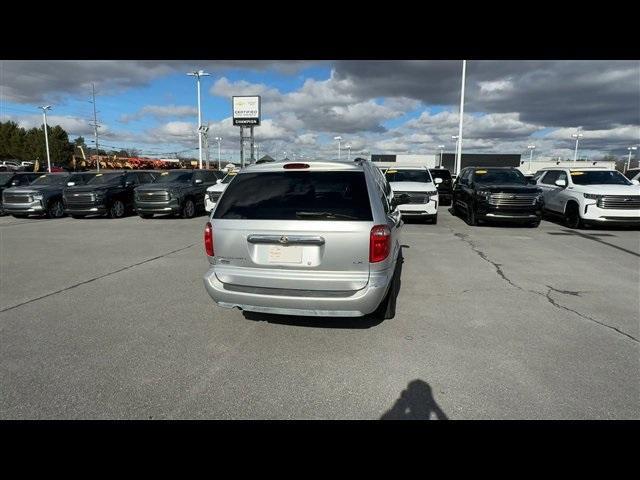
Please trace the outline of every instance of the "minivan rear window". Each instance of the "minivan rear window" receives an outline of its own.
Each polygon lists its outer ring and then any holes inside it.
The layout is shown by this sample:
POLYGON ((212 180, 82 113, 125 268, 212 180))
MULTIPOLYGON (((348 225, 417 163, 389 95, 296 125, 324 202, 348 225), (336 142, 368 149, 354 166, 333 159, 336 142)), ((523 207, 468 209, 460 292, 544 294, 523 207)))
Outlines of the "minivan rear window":
POLYGON ((214 219, 297 220, 372 221, 372 215, 364 173, 349 171, 289 171, 281 172, 242 173, 237 175, 233 182, 229 184, 213 214, 214 219))

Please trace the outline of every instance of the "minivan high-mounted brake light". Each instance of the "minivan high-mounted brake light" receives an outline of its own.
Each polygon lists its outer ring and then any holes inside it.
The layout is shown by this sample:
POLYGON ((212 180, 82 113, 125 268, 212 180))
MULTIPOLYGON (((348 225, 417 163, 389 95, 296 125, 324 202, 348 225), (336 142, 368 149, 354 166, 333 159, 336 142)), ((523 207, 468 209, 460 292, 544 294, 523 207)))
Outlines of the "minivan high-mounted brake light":
POLYGON ((288 163, 283 166, 283 169, 306 169, 310 167, 309 164, 303 163, 288 163))

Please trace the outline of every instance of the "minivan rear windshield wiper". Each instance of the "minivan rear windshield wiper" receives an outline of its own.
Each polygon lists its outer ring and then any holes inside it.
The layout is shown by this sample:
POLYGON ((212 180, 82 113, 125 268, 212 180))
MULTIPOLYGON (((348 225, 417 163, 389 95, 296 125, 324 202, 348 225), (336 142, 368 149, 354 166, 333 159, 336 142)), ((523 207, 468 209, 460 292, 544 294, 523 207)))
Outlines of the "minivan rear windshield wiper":
POLYGON ((359 220, 358 217, 342 214, 330 212, 318 212, 298 211, 295 216, 302 217, 313 217, 331 219, 335 218, 346 219, 359 220))

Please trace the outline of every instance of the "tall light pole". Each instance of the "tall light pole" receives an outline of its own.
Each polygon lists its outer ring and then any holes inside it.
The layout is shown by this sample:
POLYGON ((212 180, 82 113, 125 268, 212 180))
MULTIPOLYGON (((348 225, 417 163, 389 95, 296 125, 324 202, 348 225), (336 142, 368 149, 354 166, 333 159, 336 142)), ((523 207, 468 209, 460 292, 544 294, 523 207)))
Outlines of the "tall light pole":
POLYGON ((630 167, 630 163, 632 152, 632 151, 636 151, 638 147, 636 146, 632 146, 634 147, 628 147, 629 155, 628 153, 628 158, 625 170, 625 173, 630 167))
POLYGON ((455 140, 455 145, 454 164, 453 163, 454 174, 456 174, 457 176, 456 169, 457 164, 458 148, 458 140, 459 136, 457 135, 452 135, 451 138, 454 142, 455 140))
POLYGON ((442 162, 443 150, 445 147, 445 145, 439 145, 438 147, 440 150, 439 167, 440 168, 442 168, 442 162))
POLYGON ((222 137, 215 137, 216 142, 217 140, 218 148, 218 170, 221 170, 221 149, 220 151, 221 145, 222 137))
POLYGON ((46 112, 47 110, 51 110, 51 105, 46 105, 48 106, 44 106, 38 107, 43 110, 43 115, 44 127, 45 139, 47 159, 48 170, 49 174, 51 171, 50 154, 49 150, 48 137, 48 132, 46 112))
POLYGON ((197 93, 198 115, 198 129, 199 151, 199 168, 202 169, 202 134, 201 127, 202 129, 201 106, 200 83, 200 78, 203 76, 210 76, 210 74, 205 72, 201 70, 196 71, 187 73, 188 76, 192 76, 196 77, 197 83, 197 93))
POLYGON ((458 130, 458 144, 456 160, 456 175, 458 175, 460 170, 461 164, 462 145, 463 137, 462 131, 463 127, 464 103, 465 90, 466 68, 466 60, 463 60, 462 73, 462 81, 460 103, 459 132, 458 130))
POLYGON ((341 156, 341 142, 342 138, 341 136, 337 136, 333 139, 338 141, 338 159, 340 162, 341 156))
POLYGON ((96 165, 96 169, 99 173, 100 169, 99 153, 98 136, 98 130, 99 126, 97 123, 97 117, 95 97, 95 87, 92 82, 92 99, 91 103, 93 104, 94 122, 93 124, 96 149, 96 156, 97 160, 96 165))
POLYGON ((576 140, 574 155, 574 164, 575 164, 577 160, 577 156, 578 150, 579 139, 583 137, 583 134, 579 133, 577 133, 572 135, 572 138, 575 138, 576 140))
MULTIPOLYGON (((208 134, 209 126, 207 125, 202 125, 199 130, 200 130, 201 136, 203 138, 204 150, 205 148, 206 167, 208 170, 209 166, 209 153, 208 134)), ((202 165, 200 165, 200 168, 202 168, 202 165)))
POLYGON ((532 169, 532 160, 533 150, 537 147, 534 145, 528 145, 527 148, 528 148, 530 152, 529 167, 529 173, 531 173, 532 169))
POLYGON ((344 146, 346 147, 345 148, 349 149, 348 150, 348 161, 350 161, 350 157, 351 145, 349 144, 344 146))

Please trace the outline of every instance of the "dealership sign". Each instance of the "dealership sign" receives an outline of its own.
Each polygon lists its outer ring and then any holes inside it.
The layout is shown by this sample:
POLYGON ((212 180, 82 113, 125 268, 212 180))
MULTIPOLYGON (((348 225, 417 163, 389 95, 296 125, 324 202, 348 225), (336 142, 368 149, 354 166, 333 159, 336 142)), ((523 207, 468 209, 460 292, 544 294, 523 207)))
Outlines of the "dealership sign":
POLYGON ((233 96, 232 99, 233 121, 233 125, 238 126, 251 126, 260 125, 261 104, 260 100, 261 100, 260 96, 233 96))

